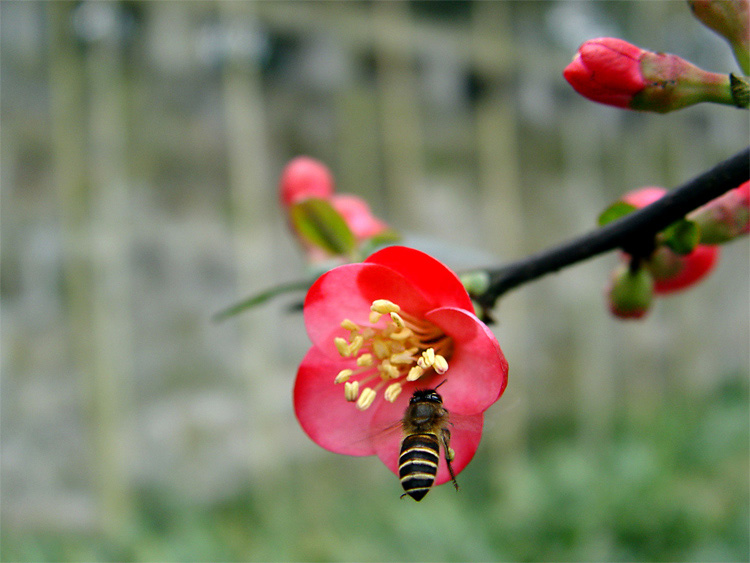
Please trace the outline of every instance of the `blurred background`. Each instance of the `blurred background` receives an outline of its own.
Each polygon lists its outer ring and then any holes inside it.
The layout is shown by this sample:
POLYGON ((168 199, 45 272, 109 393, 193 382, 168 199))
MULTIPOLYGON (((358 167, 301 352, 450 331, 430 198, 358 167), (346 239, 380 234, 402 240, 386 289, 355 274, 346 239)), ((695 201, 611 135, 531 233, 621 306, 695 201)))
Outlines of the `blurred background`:
POLYGON ((738 72, 726 44, 692 18, 684 2, 5 2, 0 3, 2 242, 2 559, 6 561, 202 561, 747 560, 749 556, 748 238, 728 244, 713 276, 688 292, 659 300, 644 322, 616 322, 605 309, 602 290, 617 256, 604 256, 519 288, 501 301, 493 328, 510 363, 510 387, 487 415, 486 432, 475 459, 459 477, 461 491, 438 487, 420 503, 399 499, 400 483, 376 458, 352 458, 325 452, 303 435, 292 413, 291 392, 297 365, 309 345, 301 316, 287 311, 302 295, 288 296, 217 324, 211 315, 261 289, 304 276, 305 268, 277 202, 278 177, 287 160, 304 153, 330 165, 340 190, 368 198, 378 216, 427 245, 451 266, 498 265, 593 229, 598 212, 624 192, 647 184, 674 187, 742 149, 750 134, 746 112, 708 104, 665 115, 641 114, 600 106, 575 95, 560 74, 583 40, 604 35, 617 36, 651 50, 673 52, 711 71, 738 72))

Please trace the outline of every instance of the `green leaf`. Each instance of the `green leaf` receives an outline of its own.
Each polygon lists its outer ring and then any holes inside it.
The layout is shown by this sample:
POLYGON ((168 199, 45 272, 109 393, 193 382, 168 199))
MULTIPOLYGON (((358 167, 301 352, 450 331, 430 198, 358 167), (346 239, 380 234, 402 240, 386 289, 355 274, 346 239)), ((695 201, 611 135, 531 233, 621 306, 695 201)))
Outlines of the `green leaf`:
POLYGON ((598 225, 601 227, 624 216, 638 209, 637 207, 623 201, 617 201, 604 210, 598 217, 598 225))
POLYGON ((313 245, 318 247, 333 255, 344 255, 352 253, 356 246, 356 239, 345 220, 333 207, 328 201, 318 198, 309 198, 292 206, 290 210, 290 216, 293 227, 302 238, 313 245))
POLYGON ((696 222, 686 219, 682 219, 667 227, 661 234, 661 242, 667 246, 676 253, 682 255, 688 254, 694 250, 700 239, 700 229, 696 222))
POLYGON ((279 295, 291 292, 307 290, 313 282, 310 280, 301 280, 278 285, 253 295, 246 299, 214 314, 212 318, 217 322, 224 320, 246 310, 259 305, 279 295))

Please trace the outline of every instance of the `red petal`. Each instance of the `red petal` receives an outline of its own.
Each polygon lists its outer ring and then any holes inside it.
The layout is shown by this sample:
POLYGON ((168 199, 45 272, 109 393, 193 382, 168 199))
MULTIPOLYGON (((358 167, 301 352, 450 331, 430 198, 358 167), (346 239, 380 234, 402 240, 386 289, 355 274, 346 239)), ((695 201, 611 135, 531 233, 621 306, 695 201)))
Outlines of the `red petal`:
MULTIPOLYGON (((451 411, 451 436, 450 445, 456 456, 452 464, 455 475, 460 473, 472 459, 478 447, 481 438, 483 422, 483 413, 470 416, 454 416, 451 411)), ((394 474, 398 476, 398 460, 403 434, 394 432, 386 431, 375 435, 373 440, 377 455, 394 474)), ((402 393, 392 405, 383 401, 381 407, 377 410, 372 422, 374 428, 392 428, 394 421, 399 419, 405 411, 411 394, 402 393)), ((445 453, 441 444, 439 465, 435 485, 439 485, 451 480, 444 457, 445 453)))
POLYGON ((366 259, 366 263, 376 263, 388 267, 402 275, 421 292, 431 305, 430 308, 443 307, 457 307, 470 311, 474 310, 470 297, 458 277, 446 266, 437 260, 422 252, 411 248, 400 246, 389 246, 375 253, 366 259))
POLYGON ((654 294, 661 295, 667 294, 688 288, 709 275, 714 268, 719 258, 720 250, 718 246, 712 245, 698 245, 691 253, 685 256, 681 257, 682 269, 675 275, 671 277, 663 279, 654 279, 654 294))
POLYGON ((421 318, 430 307, 421 294, 413 286, 411 282, 391 269, 378 264, 366 263, 342 265, 322 275, 309 290, 304 303, 304 318, 307 331, 314 345, 333 357, 339 356, 332 341, 335 335, 345 336, 349 333, 339 326, 346 317, 356 323, 368 324, 371 303, 376 299, 388 299, 398 304, 404 309, 421 318))
POLYGON ((498 399, 507 385, 508 373, 508 364, 494 334, 473 314, 457 308, 439 308, 428 313, 425 318, 441 328, 453 338, 454 344, 453 354, 449 361, 449 368, 445 375, 447 382, 439 389, 446 406, 453 414, 473 415, 484 411, 498 399))
POLYGON ((333 384, 334 378, 339 371, 354 364, 352 360, 339 359, 337 363, 313 346, 307 353, 300 366, 295 383, 293 398, 295 413, 305 433, 316 443, 326 449, 336 453, 359 456, 372 455, 375 451, 369 439, 373 410, 359 411, 354 404, 345 400, 343 384, 333 384))

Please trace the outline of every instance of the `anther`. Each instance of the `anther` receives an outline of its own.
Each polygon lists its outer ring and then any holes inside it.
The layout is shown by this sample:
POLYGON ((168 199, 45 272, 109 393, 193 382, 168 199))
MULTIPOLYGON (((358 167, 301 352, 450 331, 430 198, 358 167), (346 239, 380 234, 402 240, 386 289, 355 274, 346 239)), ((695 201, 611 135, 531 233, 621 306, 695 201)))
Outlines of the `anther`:
POLYGON ((346 381, 344 387, 345 399, 350 402, 356 401, 359 394, 359 381, 346 381))
POLYGON ((361 329, 358 325, 349 319, 344 319, 341 323, 341 327, 347 330, 354 331, 361 329))
POLYGON ((448 454, 446 457, 448 461, 453 461, 455 458, 455 452, 452 447, 451 449, 449 446, 447 454, 448 452, 448 454))
POLYGON ((446 359, 442 355, 436 354, 433 366, 434 370, 439 374, 445 373, 448 369, 448 363, 446 359))
POLYGON ((339 353, 343 357, 348 357, 351 355, 350 346, 348 342, 342 337, 334 337, 334 343, 339 353))
POLYGON ((367 387, 363 389, 357 401, 356 406, 359 410, 365 410, 371 406, 376 396, 376 392, 371 388, 367 387))
POLYGON ((362 335, 357 334, 353 339, 351 343, 348 348, 349 355, 356 355, 364 343, 364 339, 362 335))
POLYGON ((353 370, 349 369, 344 369, 339 372, 334 381, 334 383, 338 384, 344 382, 346 382, 353 373, 353 370))
POLYGON ((360 355, 357 359, 357 365, 360 367, 368 367, 372 365, 374 361, 372 354, 367 353, 360 355))
POLYGON ((406 350, 396 353, 392 354, 389 359, 392 364, 411 364, 414 359, 412 355, 414 353, 410 350, 406 350))
POLYGON ((400 329, 404 328, 405 326, 404 320, 402 318, 399 314, 395 312, 390 312, 390 316, 396 326, 400 329))
POLYGON ((369 314, 369 320, 370 324, 374 324, 378 322, 382 315, 381 313, 375 311, 371 311, 369 314))
POLYGON ((387 387, 384 393, 384 399, 392 403, 393 403, 398 396, 402 390, 402 384, 395 382, 397 383, 393 383, 387 387))
POLYGON ((391 379, 395 379, 399 377, 400 374, 398 368, 392 365, 389 360, 385 359, 378 365, 378 369, 382 374, 391 379))
POLYGON ((433 366, 435 359, 435 353, 433 348, 428 348, 422 352, 422 354, 418 361, 418 366, 423 369, 427 369, 433 366))
POLYGON ((393 312, 397 313, 400 311, 400 307, 396 304, 388 300, 384 299, 380 299, 373 301, 371 306, 371 310, 383 314, 388 314, 393 312))
POLYGON ((408 327, 404 327, 397 332, 390 334, 390 338, 399 341, 403 341, 413 335, 413 333, 408 327))
POLYGON ((415 381, 423 375, 424 370, 418 365, 411 368, 406 378, 407 381, 415 381))
POLYGON ((390 350, 388 346, 384 341, 379 339, 375 339, 372 343, 372 348, 375 355, 378 359, 383 359, 388 358, 391 354, 390 350))

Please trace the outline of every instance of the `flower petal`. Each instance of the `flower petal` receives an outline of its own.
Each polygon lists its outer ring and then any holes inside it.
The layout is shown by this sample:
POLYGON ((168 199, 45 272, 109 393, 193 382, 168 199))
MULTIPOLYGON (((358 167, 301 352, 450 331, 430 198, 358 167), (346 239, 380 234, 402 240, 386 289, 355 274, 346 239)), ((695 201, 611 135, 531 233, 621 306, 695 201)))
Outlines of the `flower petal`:
POLYGON ((371 255, 365 262, 378 264, 389 267, 402 275, 421 292, 431 304, 433 308, 443 306, 456 307, 470 311, 474 310, 470 297, 458 277, 446 266, 437 260, 422 252, 411 248, 400 246, 389 246, 371 255))
POLYGON ((421 317, 431 308, 428 302, 409 280, 390 268, 378 264, 366 263, 342 265, 322 275, 312 286, 306 296, 304 306, 304 319, 308 334, 314 346, 333 357, 338 356, 333 341, 334 336, 346 336, 348 332, 341 328, 340 324, 346 317, 355 323, 368 324, 371 303, 376 299, 388 299, 400 305, 404 310, 421 317))
POLYGON ((351 360, 339 359, 335 361, 318 349, 313 346, 308 352, 300 365, 295 383, 293 402, 296 416, 305 433, 316 443, 326 449, 336 453, 359 456, 370 455, 376 453, 370 442, 372 411, 359 411, 355 405, 344 400, 344 389, 342 384, 334 384, 334 378, 339 371, 355 363, 351 360))
POLYGON ((447 382, 439 389, 447 409, 456 414, 469 415, 476 414, 484 411, 496 401, 505 389, 508 377, 508 364, 494 334, 472 313, 468 313, 462 309, 445 307, 436 309, 428 313, 425 318, 441 328, 453 339, 454 349, 446 375, 447 382))
MULTIPOLYGON (((374 428, 386 428, 385 431, 374 434, 372 441, 378 456, 381 460, 394 474, 398 476, 398 461, 403 434, 390 431, 393 426, 394 413, 399 412, 401 417, 406 410, 411 395, 402 393, 392 405, 384 402, 373 417, 372 423, 374 428)), ((450 413, 451 424, 450 429, 451 434, 450 447, 455 451, 455 459, 451 462, 455 474, 459 473, 466 467, 473 457, 481 439, 483 420, 483 413, 467 416, 454 415, 450 413)), ((440 452, 440 459, 435 484, 436 486, 451 480, 445 460, 445 453, 441 443, 440 452)))

